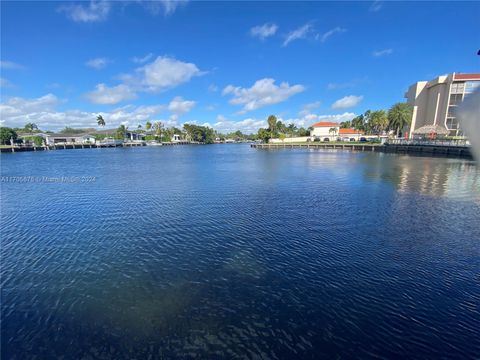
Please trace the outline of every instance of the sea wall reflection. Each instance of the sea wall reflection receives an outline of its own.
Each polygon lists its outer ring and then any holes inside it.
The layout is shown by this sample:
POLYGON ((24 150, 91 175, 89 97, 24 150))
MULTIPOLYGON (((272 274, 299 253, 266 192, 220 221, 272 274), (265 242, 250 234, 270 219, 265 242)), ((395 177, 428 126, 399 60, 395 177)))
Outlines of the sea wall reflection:
POLYGON ((459 200, 472 199, 480 203, 480 171, 475 162, 456 159, 452 159, 410 156, 391 154, 378 154, 378 160, 371 157, 363 159, 370 165, 365 168, 365 177, 369 179, 384 180, 389 182, 394 185, 396 190, 403 193, 418 193, 423 195, 454 198, 459 200))

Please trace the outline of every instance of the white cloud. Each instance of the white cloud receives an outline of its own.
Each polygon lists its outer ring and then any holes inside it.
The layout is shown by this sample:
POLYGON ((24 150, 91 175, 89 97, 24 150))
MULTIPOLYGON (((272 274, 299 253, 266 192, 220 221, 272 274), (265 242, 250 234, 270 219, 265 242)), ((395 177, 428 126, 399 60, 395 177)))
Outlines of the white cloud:
POLYGON ((187 4, 189 0, 158 0, 154 1, 148 0, 139 2, 144 6, 144 8, 153 15, 158 15, 161 11, 166 16, 173 14, 178 8, 187 4))
POLYGON ((306 37, 309 33, 313 31, 313 26, 310 22, 288 33, 285 40, 282 45, 282 46, 286 46, 291 42, 295 40, 302 39, 306 38, 306 37))
POLYGON ((8 70, 6 69, 13 70, 20 70, 25 68, 24 66, 14 62, 8 61, 0 61, 0 68, 3 69, 8 70))
POLYGON ((4 103, 0 104, 0 112, 2 115, 3 120, 5 120, 12 116, 13 116, 31 113, 35 113, 41 111, 51 111, 56 106, 62 103, 62 101, 52 94, 50 93, 41 97, 33 99, 26 99, 18 97, 14 97, 10 98, 4 103))
POLYGON ((305 117, 296 122, 297 126, 302 126, 309 127, 315 123, 320 121, 327 122, 334 122, 341 123, 339 122, 349 121, 356 117, 356 114, 351 112, 345 112, 342 114, 309 114, 305 116, 305 117))
POLYGON ((310 103, 303 106, 301 111, 298 113, 303 116, 310 114, 312 111, 313 110, 317 108, 321 105, 321 103, 320 101, 317 101, 310 103))
POLYGON ((3 126, 16 127, 22 127, 28 122, 34 122, 43 130, 60 130, 66 126, 73 127, 97 127, 96 118, 98 114, 102 114, 106 122, 106 128, 116 128, 121 124, 135 126, 148 120, 152 121, 156 120, 155 116, 165 109, 164 105, 143 106, 137 107, 129 105, 107 112, 96 113, 78 110, 57 111, 56 107, 62 103, 55 95, 51 94, 46 95, 35 99, 11 98, 4 103, 0 104, 0 111, 2 115, 3 126))
POLYGON ((97 104, 116 104, 123 101, 132 99, 136 98, 136 94, 126 85, 122 84, 112 87, 109 87, 102 83, 97 85, 95 90, 86 94, 85 97, 91 102, 97 104))
POLYGON ((251 36, 256 37, 257 37, 262 40, 266 39, 266 38, 274 35, 278 29, 277 25, 273 23, 264 23, 266 24, 256 26, 251 28, 250 31, 251 36))
POLYGON ((252 87, 248 88, 235 87, 231 85, 226 86, 223 91, 223 95, 232 94, 233 98, 229 101, 232 105, 244 105, 241 112, 243 113, 257 109, 262 107, 279 103, 285 101, 290 97, 305 90, 304 85, 294 85, 290 86, 287 82, 282 82, 279 86, 275 85, 275 80, 270 78, 266 78, 256 81, 252 87))
POLYGON ((111 7, 110 2, 103 0, 96 1, 92 0, 86 5, 74 4, 62 6, 58 8, 58 11, 63 12, 72 20, 76 22, 98 22, 106 20, 109 14, 111 7))
POLYGON ((90 60, 85 63, 86 66, 99 70, 104 68, 112 61, 107 58, 102 58, 95 58, 90 60))
POLYGON ((196 101, 191 101, 185 100, 180 96, 176 96, 168 105, 168 110, 178 116, 179 116, 190 111, 196 105, 196 101))
POLYGON ((279 120, 288 125, 288 124, 292 123, 299 127, 303 127, 307 128, 317 122, 323 121, 324 122, 335 122, 339 123, 344 121, 348 121, 354 118, 357 114, 350 112, 346 112, 342 114, 315 114, 313 113, 307 114, 298 118, 279 118, 279 120))
POLYGON ((214 123, 212 127, 216 130, 222 133, 228 133, 233 132, 239 130, 245 133, 256 133, 260 127, 267 127, 267 122, 265 119, 261 120, 252 118, 248 118, 240 121, 235 121, 229 120, 222 115, 218 115, 216 123, 214 123))
POLYGON ((383 5, 381 1, 377 0, 374 0, 369 9, 370 12, 377 12, 381 9, 383 5))
MULTIPOLYGON (((112 104, 125 100, 132 99, 135 97, 135 92, 156 92, 172 88, 189 81, 192 77, 204 75, 205 72, 200 71, 196 65, 192 63, 183 62, 170 57, 165 57, 159 56, 154 61, 136 69, 133 73, 120 75, 116 77, 124 83, 110 88, 103 84, 97 85, 97 90, 89 94, 88 98, 93 101, 94 97, 101 95, 106 95, 97 103, 112 104)), ((148 56, 144 58, 137 59, 137 61, 145 61, 148 56)))
MULTIPOLYGON (((106 122, 106 128, 115 128, 122 124, 135 127, 139 124, 143 124, 147 121, 160 121, 167 126, 181 126, 178 121, 179 116, 175 113, 165 118, 159 117, 160 113, 168 109, 168 105, 160 105, 142 106, 126 105, 107 112, 90 112, 73 109, 64 111, 57 111, 56 107, 64 102, 51 93, 35 99, 11 98, 0 104, 0 111, 2 115, 2 126, 17 127, 22 127, 28 122, 34 122, 43 130, 59 130, 67 126, 72 127, 97 127, 96 116, 101 114, 106 122)), ((245 133, 256 133, 260 127, 267 127, 266 119, 247 118, 239 121, 230 120, 219 114, 213 127, 222 132, 229 132, 239 130, 245 133)), ((311 114, 298 118, 278 119, 286 124, 293 123, 297 126, 308 127, 318 121, 329 121, 338 122, 350 120, 356 116, 354 113, 346 112, 342 114, 327 115, 311 114)), ((185 123, 211 125, 203 121, 189 120, 185 123)), ((180 105, 179 109, 183 109, 180 105)))
MULTIPOLYGON (((268 127, 267 120, 265 119, 248 118, 243 120, 238 121, 230 120, 222 115, 218 115, 216 121, 212 127, 218 131, 224 133, 233 132, 239 130, 245 133, 256 133, 259 128, 264 128, 268 127)), ((357 114, 350 112, 346 112, 342 114, 331 114, 327 115, 321 114, 309 114, 296 118, 285 118, 279 117, 278 120, 287 125, 292 123, 298 127, 303 127, 307 128, 319 121, 338 122, 348 121, 354 118, 357 114)))
POLYGON ((346 29, 340 27, 336 27, 336 28, 330 30, 320 36, 319 34, 315 37, 318 38, 319 38, 321 42, 325 42, 326 41, 332 36, 335 34, 339 34, 343 33, 347 31, 346 29))
POLYGON ((332 106, 332 109, 343 109, 353 107, 357 105, 362 101, 363 97, 364 96, 360 96, 350 95, 351 96, 346 96, 334 102, 332 106))
MULTIPOLYGON (((137 107, 130 105, 125 106, 106 113, 105 120, 110 122, 117 126, 120 124, 136 124, 145 122, 149 120, 154 121, 155 116, 164 111, 165 106, 163 105, 141 106, 137 107)), ((110 126, 107 122, 107 127, 111 127, 110 126)))
POLYGON ((151 53, 148 54, 142 57, 133 57, 132 60, 135 63, 141 64, 145 63, 150 60, 153 56, 153 54, 151 53))
POLYGON ((158 91, 175 87, 190 80, 193 76, 200 76, 204 74, 204 72, 200 71, 196 65, 192 63, 183 62, 170 57, 165 57, 159 56, 152 62, 136 70, 138 76, 127 76, 123 78, 126 80, 143 87, 143 90, 152 91, 158 91))
POLYGON ((375 57, 380 57, 392 54, 393 53, 393 49, 389 48, 388 49, 378 50, 372 52, 372 55, 375 57))

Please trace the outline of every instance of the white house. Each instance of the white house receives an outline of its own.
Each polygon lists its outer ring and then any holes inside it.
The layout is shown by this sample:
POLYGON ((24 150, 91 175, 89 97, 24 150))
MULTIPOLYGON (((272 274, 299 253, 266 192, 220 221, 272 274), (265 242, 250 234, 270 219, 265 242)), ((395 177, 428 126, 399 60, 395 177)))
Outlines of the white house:
POLYGON ((320 138, 323 142, 327 137, 329 141, 335 141, 338 136, 340 128, 339 124, 334 122, 318 122, 312 125, 313 130, 309 133, 311 137, 316 137, 320 138))
POLYGON ((88 134, 43 134, 43 136, 47 145, 66 144, 95 144, 95 136, 88 134))
POLYGON ((172 139, 171 137, 171 142, 180 142, 182 141, 181 136, 182 135, 177 134, 173 134, 172 139))

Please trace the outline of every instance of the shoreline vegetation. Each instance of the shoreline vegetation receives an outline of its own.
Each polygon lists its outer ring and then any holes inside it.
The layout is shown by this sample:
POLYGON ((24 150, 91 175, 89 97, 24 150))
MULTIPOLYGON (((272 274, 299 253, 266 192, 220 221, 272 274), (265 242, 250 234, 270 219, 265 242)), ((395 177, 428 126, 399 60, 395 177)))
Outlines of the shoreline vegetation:
MULTIPOLYGON (((79 128, 66 127, 57 134, 66 136, 81 135, 89 135, 93 137, 87 141, 100 141, 105 139, 128 140, 128 135, 131 135, 131 140, 140 138, 148 142, 169 142, 173 139, 206 144, 223 142, 256 141, 267 142, 271 139, 280 139, 311 136, 312 127, 299 127, 293 123, 285 124, 274 115, 269 115, 266 122, 268 127, 258 129, 257 133, 245 134, 239 130, 228 133, 222 133, 210 127, 186 123, 181 128, 175 127, 167 127, 160 121, 147 121, 143 124, 139 124, 135 127, 128 127, 123 124, 113 129, 105 129, 108 123, 108 119, 104 119, 103 115, 99 114, 96 119, 92 119, 92 125, 96 122, 97 127, 79 128)), ((393 105, 389 111, 381 110, 374 111, 368 110, 350 121, 340 122, 339 128, 352 128, 367 135, 384 135, 388 133, 392 136, 398 136, 404 128, 410 124, 412 113, 412 107, 404 102, 393 105)), ((55 134, 51 131, 42 131, 36 123, 28 123, 22 128, 0 127, 0 145, 11 145, 19 143, 30 144, 37 146, 45 145, 45 134, 55 134)))
MULTIPOLYGON (((57 133, 41 130, 36 123, 28 123, 22 128, 0 127, 0 149, 5 152, 29 148, 35 150, 65 148, 104 147, 183 144, 204 144, 250 142, 291 146, 320 143, 333 146, 337 145, 366 144, 377 146, 382 145, 392 139, 403 139, 402 135, 408 134, 413 111, 412 106, 406 103, 396 103, 388 110, 368 110, 364 113, 355 117, 351 120, 342 122, 331 128, 328 136, 321 137, 314 131, 314 127, 298 127, 293 123, 285 124, 274 115, 269 115, 266 121, 268 127, 258 129, 257 133, 245 134, 239 130, 228 133, 222 133, 208 126, 185 123, 182 128, 174 127, 167 127, 160 121, 151 122, 147 121, 132 128, 122 124, 118 128, 105 129, 107 122, 101 114, 97 116, 96 121, 97 127, 81 128, 66 127, 57 133), (356 132, 357 138, 340 137, 343 129, 356 132)), ((458 146, 456 137, 441 137, 452 142, 452 145, 458 146)), ((436 134, 429 139, 436 139, 436 134)))

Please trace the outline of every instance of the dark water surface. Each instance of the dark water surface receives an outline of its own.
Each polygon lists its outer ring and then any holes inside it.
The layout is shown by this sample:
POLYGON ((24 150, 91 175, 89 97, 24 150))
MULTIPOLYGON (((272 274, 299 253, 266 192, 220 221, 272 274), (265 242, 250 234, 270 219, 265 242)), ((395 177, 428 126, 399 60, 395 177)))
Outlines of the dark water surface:
POLYGON ((410 157, 396 155, 309 150, 254 150, 245 145, 214 145, 151 148, 66 150, 1 155, 1 352, 4 359, 50 359, 249 358, 253 359, 386 358, 479 358, 480 352, 480 172, 472 162, 454 159, 410 157), (13 183, 12 176, 34 176, 35 180, 13 183))

